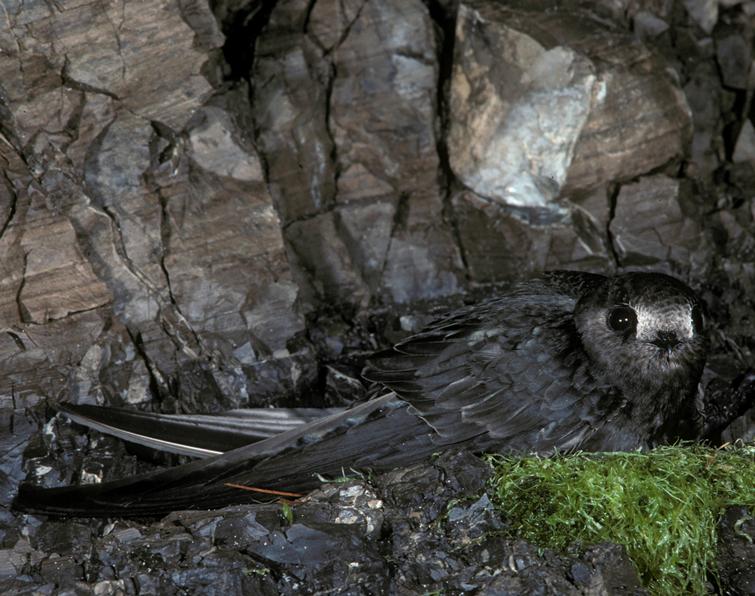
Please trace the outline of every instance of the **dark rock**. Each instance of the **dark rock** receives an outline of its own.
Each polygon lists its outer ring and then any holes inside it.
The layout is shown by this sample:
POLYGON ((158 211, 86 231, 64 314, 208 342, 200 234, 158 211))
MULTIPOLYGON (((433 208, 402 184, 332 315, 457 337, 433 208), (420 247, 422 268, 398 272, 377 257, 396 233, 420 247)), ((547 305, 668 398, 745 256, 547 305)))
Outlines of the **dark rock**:
POLYGON ((603 543, 587 549, 582 558, 590 564, 593 570, 587 583, 591 588, 607 594, 644 594, 645 592, 641 585, 636 568, 628 556, 624 547, 619 545, 608 543, 603 543))
MULTIPOLYGON (((1 407, 0 412, 0 451, 3 455, 0 465, 0 517, 3 512, 3 508, 9 506, 17 489, 18 485, 25 476, 24 463, 24 450, 32 436, 38 432, 38 426, 29 413, 11 409, 10 407, 1 407)), ((11 529, 12 519, 0 519, 0 528, 8 524, 9 534, 5 534, 0 530, 0 545, 4 547, 15 541, 15 532, 11 529)))
POLYGON ((491 468, 468 452, 449 452, 428 463, 382 475, 369 482, 355 478, 327 485, 295 503, 238 506, 216 511, 179 511, 154 524, 124 523, 90 526, 84 523, 46 522, 36 529, 33 545, 20 539, 12 549, 0 550, 0 578, 8 582, 23 568, 30 574, 28 585, 44 586, 46 581, 70 589, 94 590, 100 593, 141 593, 170 594, 187 592, 285 594, 330 590, 345 585, 349 594, 412 593, 427 591, 540 591, 546 585, 560 593, 635 593, 636 577, 621 548, 606 545, 594 547, 578 557, 558 554, 506 538, 506 526, 485 492, 491 468))
POLYGON ((56 593, 56 587, 54 583, 40 584, 34 582, 27 576, 22 576, 8 580, 4 580, 0 581, 0 590, 4 593, 17 595, 21 596, 26 594, 35 596, 38 594, 44 596, 52 595, 56 593))
POLYGON ((717 571, 718 579, 723 594, 755 594, 755 567, 751 564, 755 557, 755 522, 752 511, 744 507, 731 506, 727 508, 718 525, 718 540, 717 571))
POLYGON ((93 529, 90 525, 79 522, 63 521, 47 521, 37 529, 32 541, 32 546, 36 549, 44 552, 61 554, 72 553, 82 555, 78 550, 93 538, 93 529))
POLYGON ((723 125, 721 115, 722 93, 715 63, 711 59, 694 64, 689 75, 689 79, 684 86, 684 92, 692 112, 694 131, 690 150, 692 165, 689 174, 701 176, 708 174, 717 168, 724 157, 723 140, 721 136, 723 125))
MULTIPOLYGON (((222 550, 234 551, 240 550, 253 556, 255 561, 264 561, 267 568, 258 567, 251 572, 256 575, 277 577, 277 589, 282 593, 289 593, 304 588, 308 590, 327 589, 335 585, 350 585, 371 593, 383 591, 388 572, 386 564, 379 555, 377 540, 381 535, 382 502, 373 494, 362 486, 353 483, 329 487, 283 510, 278 506, 265 506, 253 508, 236 508, 223 512, 222 519, 213 514, 214 530, 206 536, 222 550)), ((184 517, 180 513, 176 517, 196 537, 204 526, 206 515, 188 514, 184 517)))
POLYGON ((678 271, 686 271, 696 259, 696 252, 701 250, 700 239, 702 229, 696 218, 685 212, 686 203, 684 193, 690 191, 676 180, 660 175, 642 178, 639 182, 622 186, 616 201, 615 215, 610 224, 610 229, 619 261, 624 266, 658 266, 665 263, 678 271))
POLYGON ((52 555, 41 562, 39 568, 39 574, 44 582, 50 582, 68 587, 72 587, 75 582, 82 576, 82 566, 71 553, 64 556, 52 555))
POLYGON ((588 202, 574 204, 563 218, 544 226, 541 222, 528 223, 533 213, 522 214, 502 207, 494 202, 469 192, 454 195, 453 202, 459 233, 471 279, 478 282, 488 282, 503 279, 516 279, 537 271, 550 268, 567 268, 604 271, 609 265, 609 255, 604 233, 608 211, 608 201, 604 192, 596 191, 588 202))
POLYGON ((252 558, 239 552, 218 548, 210 548, 207 552, 203 553, 192 560, 193 566, 175 569, 169 576, 171 584, 184 593, 231 594, 275 594, 275 586, 266 573, 252 558))
POLYGON ((732 32, 726 36, 721 35, 716 37, 716 55, 724 86, 735 89, 748 89, 750 86, 749 82, 752 57, 751 41, 747 40, 741 32, 732 32))

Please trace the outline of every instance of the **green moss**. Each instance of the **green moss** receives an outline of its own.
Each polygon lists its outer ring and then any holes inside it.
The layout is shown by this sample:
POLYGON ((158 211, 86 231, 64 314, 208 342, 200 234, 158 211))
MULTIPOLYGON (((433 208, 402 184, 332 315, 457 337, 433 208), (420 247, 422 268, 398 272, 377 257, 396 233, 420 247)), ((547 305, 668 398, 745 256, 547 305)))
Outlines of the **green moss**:
POLYGON ((717 450, 702 447, 681 445, 661 448, 645 453, 576 454, 549 458, 488 456, 495 470, 492 480, 496 504, 510 522, 512 533, 536 544, 562 550, 574 541, 586 545, 607 541, 623 544, 637 567, 645 585, 652 594, 704 594, 706 574, 714 569, 717 519, 726 505, 735 504, 755 507, 755 445, 717 450))

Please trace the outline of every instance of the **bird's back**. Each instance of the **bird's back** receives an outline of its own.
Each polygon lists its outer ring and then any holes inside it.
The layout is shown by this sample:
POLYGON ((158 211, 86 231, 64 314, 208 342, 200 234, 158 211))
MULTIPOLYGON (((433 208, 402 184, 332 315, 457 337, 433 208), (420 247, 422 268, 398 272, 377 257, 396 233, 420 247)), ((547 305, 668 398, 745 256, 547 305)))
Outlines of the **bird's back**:
POLYGON ((440 445, 472 440, 486 449, 547 452, 556 449, 580 448, 607 419, 622 400, 613 387, 595 378, 574 323, 574 308, 580 296, 607 278, 597 275, 575 272, 556 272, 519 285, 503 295, 453 313, 435 322, 422 332, 375 356, 365 371, 366 378, 383 384, 412 405, 415 410, 437 433, 436 440, 440 445))

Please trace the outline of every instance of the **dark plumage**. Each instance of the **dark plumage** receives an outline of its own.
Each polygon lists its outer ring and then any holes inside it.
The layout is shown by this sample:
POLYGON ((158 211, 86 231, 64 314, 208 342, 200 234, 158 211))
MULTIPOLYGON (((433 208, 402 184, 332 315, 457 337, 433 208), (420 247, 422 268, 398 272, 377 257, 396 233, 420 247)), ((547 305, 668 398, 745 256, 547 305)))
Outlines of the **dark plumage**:
MULTIPOLYGON (((518 285, 499 297, 456 311, 371 360, 364 377, 384 386, 391 392, 350 409, 313 420, 311 415, 282 433, 212 457, 148 475, 96 485, 45 489, 23 484, 15 503, 16 508, 37 513, 109 516, 146 516, 183 508, 206 508, 253 500, 260 496, 227 485, 232 484, 303 492, 319 485, 317 475, 336 475, 351 468, 386 469, 415 462, 446 447, 460 445, 479 451, 630 450, 691 436, 693 404, 707 351, 700 302, 689 288, 674 278, 655 273, 630 273, 608 278, 587 273, 555 272, 518 285)), ((66 409, 84 424, 128 428, 125 434, 168 436, 172 423, 163 419, 148 433, 143 414, 131 416, 123 411, 70 406, 66 409)), ((203 427, 217 443, 219 429, 199 421, 189 434, 200 444, 203 427)))

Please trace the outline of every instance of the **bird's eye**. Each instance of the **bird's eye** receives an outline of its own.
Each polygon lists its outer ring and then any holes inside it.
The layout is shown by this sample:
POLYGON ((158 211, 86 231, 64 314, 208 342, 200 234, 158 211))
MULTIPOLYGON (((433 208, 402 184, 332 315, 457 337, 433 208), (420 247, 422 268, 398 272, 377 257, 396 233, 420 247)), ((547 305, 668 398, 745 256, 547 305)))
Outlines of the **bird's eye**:
POLYGON ((612 330, 620 332, 628 332, 634 329, 637 323, 637 317, 635 311, 630 306, 618 306, 611 310, 608 316, 608 325, 612 330))
POLYGON ((702 309, 697 305, 692 308, 691 315, 692 321, 695 332, 699 334, 703 333, 704 327, 704 318, 702 313, 702 309))

